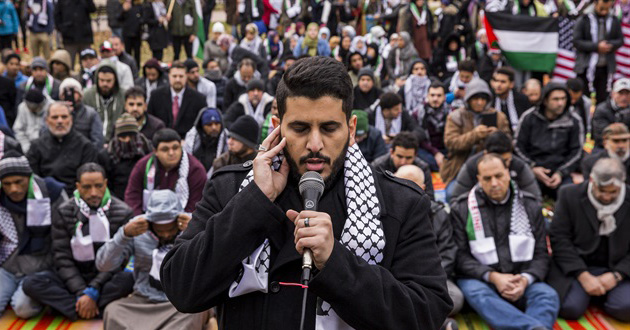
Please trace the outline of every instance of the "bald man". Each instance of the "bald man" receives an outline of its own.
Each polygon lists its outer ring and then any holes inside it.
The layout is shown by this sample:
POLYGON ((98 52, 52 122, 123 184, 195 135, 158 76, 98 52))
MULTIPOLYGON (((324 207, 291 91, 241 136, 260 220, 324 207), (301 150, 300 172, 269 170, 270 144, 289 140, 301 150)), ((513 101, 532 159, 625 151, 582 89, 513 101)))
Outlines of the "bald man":
POLYGON ((529 100, 531 104, 536 104, 540 101, 542 86, 540 81, 536 79, 530 79, 525 82, 525 83, 523 87, 523 94, 525 94, 529 100))
MULTIPOLYGON (((434 229, 437 239, 438 250, 442 260, 442 265, 448 277, 447 283, 449 294, 453 302, 454 307, 450 315, 456 315, 461 309, 464 302, 464 297, 461 291, 451 279, 454 273, 456 249, 456 245, 452 237, 453 230, 448 213, 444 210, 444 204, 431 200, 431 217, 434 229)), ((425 176, 423 170, 414 165, 403 165, 396 171, 395 176, 414 182, 423 189, 425 189, 425 176)), ((451 319, 447 319, 446 323, 455 321, 451 319)))

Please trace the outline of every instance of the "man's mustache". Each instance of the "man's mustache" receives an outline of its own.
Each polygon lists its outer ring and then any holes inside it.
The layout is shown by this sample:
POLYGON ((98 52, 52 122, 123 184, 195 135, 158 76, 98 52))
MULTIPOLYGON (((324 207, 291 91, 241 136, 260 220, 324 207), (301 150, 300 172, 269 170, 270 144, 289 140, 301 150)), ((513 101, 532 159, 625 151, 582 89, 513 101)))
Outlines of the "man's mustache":
POLYGON ((313 159, 314 158, 323 160, 327 163, 330 164, 331 160, 329 157, 325 156, 318 152, 314 152, 310 151, 308 155, 305 156, 300 158, 299 163, 302 164, 307 163, 305 162, 309 159, 313 159))

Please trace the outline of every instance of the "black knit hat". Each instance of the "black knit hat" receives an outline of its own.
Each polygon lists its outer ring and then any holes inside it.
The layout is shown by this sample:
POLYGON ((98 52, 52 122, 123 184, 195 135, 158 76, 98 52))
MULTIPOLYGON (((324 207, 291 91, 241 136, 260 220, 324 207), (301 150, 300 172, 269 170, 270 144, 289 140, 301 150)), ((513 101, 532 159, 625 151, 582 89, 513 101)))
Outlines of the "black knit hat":
POLYGON ((259 79, 251 79, 247 84, 246 88, 247 92, 256 89, 263 91, 265 90, 263 81, 259 79))
POLYGON ((29 176, 33 173, 28 161, 25 156, 21 155, 17 152, 13 151, 8 151, 0 161, 0 179, 13 175, 25 176, 29 176))
POLYGON ((256 120, 252 117, 248 115, 242 115, 230 126, 229 131, 229 136, 243 143, 251 148, 256 148, 257 143, 259 134, 259 126, 256 120))
POLYGON ((26 93, 24 97, 25 100, 32 103, 37 104, 38 104, 42 103, 45 99, 43 93, 39 90, 35 88, 31 88, 26 93))

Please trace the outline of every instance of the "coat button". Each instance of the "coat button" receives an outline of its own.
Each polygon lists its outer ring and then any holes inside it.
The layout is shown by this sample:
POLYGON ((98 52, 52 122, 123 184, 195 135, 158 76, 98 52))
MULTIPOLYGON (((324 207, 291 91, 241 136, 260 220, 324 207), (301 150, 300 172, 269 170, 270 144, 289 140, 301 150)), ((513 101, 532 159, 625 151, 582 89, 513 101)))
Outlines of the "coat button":
POLYGON ((250 160, 246 161, 244 164, 243 162, 243 166, 244 168, 251 167, 253 163, 253 161, 252 160, 250 160))
POLYGON ((274 293, 278 293, 280 290, 280 286, 278 282, 277 281, 273 281, 272 283, 271 281, 269 288, 270 292, 274 293))

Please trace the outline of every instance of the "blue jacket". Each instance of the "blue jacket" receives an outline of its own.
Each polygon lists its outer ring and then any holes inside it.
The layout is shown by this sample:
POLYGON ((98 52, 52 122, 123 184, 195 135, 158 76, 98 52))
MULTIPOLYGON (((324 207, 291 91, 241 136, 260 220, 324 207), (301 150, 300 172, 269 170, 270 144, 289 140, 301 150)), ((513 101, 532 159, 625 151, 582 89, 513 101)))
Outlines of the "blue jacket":
MULTIPOLYGON (((329 44, 324 40, 319 38, 317 48, 317 55, 319 56, 323 56, 327 57, 330 56, 331 52, 329 44)), ((302 49, 303 38, 302 38, 298 41, 298 45, 294 48, 293 55, 297 58, 308 53, 306 49, 302 49)))
MULTIPOLYGON (((40 33, 44 32, 50 34, 54 31, 54 5, 51 0, 47 0, 46 8, 47 16, 47 24, 43 25, 38 21, 40 14, 35 14, 28 15, 27 24, 31 22, 33 23, 28 25, 30 31, 34 33, 40 33)), ((34 3, 38 4, 42 4, 45 0, 34 0, 34 3)))
POLYGON ((13 35, 18 33, 19 21, 18 16, 16 10, 14 6, 10 1, 6 0, 0 0, 0 20, 2 20, 2 24, 0 24, 0 35, 4 36, 9 35, 13 35))
MULTIPOLYGON (((16 88, 18 88, 24 83, 28 80, 28 77, 24 75, 21 71, 18 71, 18 73, 14 80, 16 88)), ((2 76, 6 77, 10 79, 7 74, 7 71, 5 71, 2 75, 2 76)))

